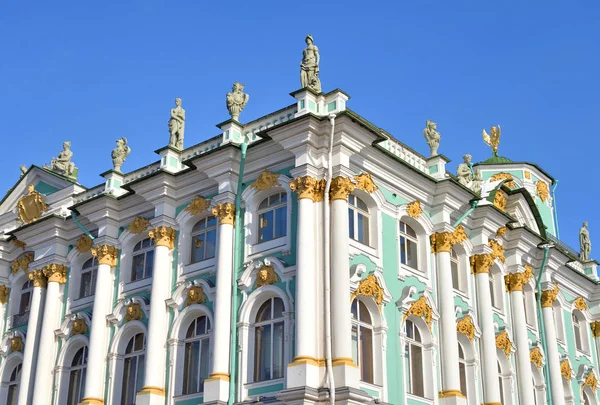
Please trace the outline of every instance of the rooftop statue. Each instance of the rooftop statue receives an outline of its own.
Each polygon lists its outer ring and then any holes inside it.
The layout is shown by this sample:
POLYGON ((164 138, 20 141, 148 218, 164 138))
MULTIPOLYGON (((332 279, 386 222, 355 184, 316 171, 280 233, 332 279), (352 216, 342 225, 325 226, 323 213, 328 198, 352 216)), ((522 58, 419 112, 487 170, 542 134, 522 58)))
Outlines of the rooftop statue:
POLYGON ((25 166, 24 165, 20 165, 21 177, 27 172, 28 168, 25 166))
POLYGON ((457 169, 457 173, 458 181, 463 185, 467 187, 473 180, 473 175, 472 166, 471 162, 472 158, 470 154, 467 154, 463 156, 464 163, 459 164, 457 169))
POLYGON ((227 93, 226 98, 226 104, 230 115, 232 119, 237 121, 241 112, 244 108, 248 102, 249 98, 248 94, 243 93, 244 85, 236 81, 233 86, 232 91, 227 93))
POLYGON ((430 148, 430 157, 436 156, 439 147, 440 139, 441 138, 439 132, 437 132, 437 124, 430 120, 426 120, 426 127, 423 131, 423 134, 430 148))
POLYGON ((168 124, 170 135, 170 139, 169 146, 179 149, 183 149, 184 132, 185 122, 185 110, 181 106, 182 102, 181 98, 176 98, 175 101, 176 107, 170 110, 170 118, 168 124))
POLYGON ((490 130, 490 134, 489 136, 485 129, 482 130, 482 134, 484 142, 488 145, 492 147, 493 155, 497 157, 498 148, 500 141, 501 129, 500 125, 496 126, 492 126, 490 130))
POLYGON ((130 154, 131 150, 127 144, 127 139, 124 137, 117 140, 116 143, 117 147, 113 150, 111 154, 113 165, 115 171, 119 171, 127 156, 130 154))
POLYGON ((307 46, 303 51, 303 57, 301 63, 301 70, 300 75, 302 88, 308 88, 317 93, 321 93, 321 84, 318 76, 319 74, 319 67, 320 57, 318 47, 314 43, 312 35, 308 34, 305 40, 307 46))
POLYGON ((43 165, 44 168, 51 170, 64 176, 69 177, 73 179, 77 179, 77 169, 74 164, 71 160, 73 153, 70 149, 71 141, 67 141, 63 143, 63 151, 59 152, 58 157, 52 159, 49 165, 43 165))
POLYGON ((588 222, 584 222, 582 227, 580 230, 579 238, 580 242, 580 258, 582 261, 586 261, 590 260, 590 256, 592 244, 591 243, 589 232, 587 228, 588 226, 588 222))
POLYGON ((480 194, 482 189, 483 183, 483 178, 482 173, 480 169, 476 169, 474 174, 474 178, 471 187, 472 191, 478 194, 480 194))

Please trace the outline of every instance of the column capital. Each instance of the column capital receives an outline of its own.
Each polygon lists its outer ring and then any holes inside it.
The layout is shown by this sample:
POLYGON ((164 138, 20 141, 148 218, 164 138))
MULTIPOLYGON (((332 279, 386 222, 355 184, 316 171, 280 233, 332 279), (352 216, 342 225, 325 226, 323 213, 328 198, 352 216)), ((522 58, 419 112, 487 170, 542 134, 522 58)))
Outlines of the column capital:
POLYGON ((67 266, 60 264, 47 264, 42 270, 44 274, 47 278, 49 282, 56 282, 60 284, 65 284, 66 280, 67 266))
POLYGON ((600 321, 592 321, 590 324, 592 332, 593 337, 595 338, 599 338, 600 336, 600 321))
POLYGON ((489 254, 477 254, 471 256, 470 259, 471 273, 476 274, 489 273, 490 269, 494 262, 493 257, 489 254))
POLYGON ((449 252, 456 243, 461 243, 468 238, 462 225, 460 225, 452 232, 439 232, 435 233, 430 236, 431 251, 435 254, 442 252, 449 252))
POLYGON ((0 304, 5 304, 8 302, 9 292, 10 294, 10 289, 8 286, 4 285, 0 285, 0 304))
POLYGON ((559 292, 558 283, 554 283, 554 288, 551 290, 544 290, 542 291, 541 302, 541 307, 544 308, 550 307, 551 308, 558 295, 559 292))
POLYGON ((354 191, 355 187, 350 178, 346 177, 339 176, 331 179, 330 192, 330 201, 339 200, 347 200, 349 194, 354 191))
POLYGON ((156 246, 165 246, 170 249, 174 249, 174 244, 176 233, 175 229, 165 226, 157 226, 148 232, 150 239, 154 240, 156 246))
POLYGON ((524 272, 516 273, 511 273, 505 276, 506 291, 511 293, 517 291, 523 291, 523 285, 527 284, 533 276, 532 270, 531 266, 526 265, 525 268, 526 270, 524 272))
POLYGON ((213 207, 212 210, 213 215, 219 219, 219 224, 223 225, 224 224, 229 224, 234 225, 235 219, 235 205, 229 202, 220 203, 213 207))
POLYGON ((117 248, 111 245, 100 245, 91 248, 92 255, 97 259, 99 264, 102 265, 102 264, 109 265, 111 268, 116 266, 117 259, 119 252, 117 248))
POLYGON ((290 184, 290 189, 298 194, 297 200, 304 199, 310 199, 314 202, 321 201, 323 200, 324 180, 317 180, 316 178, 309 176, 302 176, 294 179, 290 184))
POLYGON ((47 284, 47 279, 43 272, 43 270, 39 269, 41 270, 34 270, 28 273, 28 275, 29 279, 33 281, 34 288, 35 287, 46 288, 47 284))

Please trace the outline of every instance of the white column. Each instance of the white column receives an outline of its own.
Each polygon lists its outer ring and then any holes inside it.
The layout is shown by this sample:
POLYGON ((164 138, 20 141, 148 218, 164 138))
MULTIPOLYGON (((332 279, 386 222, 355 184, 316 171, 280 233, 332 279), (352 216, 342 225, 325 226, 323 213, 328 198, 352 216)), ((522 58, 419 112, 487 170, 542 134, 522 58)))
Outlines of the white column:
POLYGON ((553 290, 546 290, 542 291, 542 295, 541 304, 545 330, 546 342, 546 361, 548 365, 553 405, 564 405, 565 401, 564 393, 563 380, 560 367, 560 356, 558 349, 557 336, 553 310, 553 303, 558 292, 558 286, 553 290))
POLYGON ((489 270, 493 263, 492 257, 488 254, 480 254, 471 257, 471 268, 475 276, 478 310, 478 320, 482 331, 481 342, 482 375, 483 385, 483 405, 501 405, 500 400, 500 391, 498 375, 498 367, 497 350, 495 342, 495 332, 491 295, 489 284, 490 279, 489 270))
POLYGON ((513 273, 505 276, 509 278, 508 287, 510 297, 513 331, 516 349, 517 377, 518 392, 520 404, 534 404, 534 393, 533 380, 531 368, 530 354, 523 297, 523 284, 527 282, 522 273, 513 273))
MULTIPOLYGON (((4 330, 5 324, 4 325, 5 319, 5 315, 9 297, 10 289, 7 285, 0 285, 0 332, 1 334, 4 330)), ((0 271, 2 270, 1 268, 0 271)))
POLYGON ((150 301, 150 314, 148 324, 148 333, 146 337, 146 363, 143 389, 136 395, 136 405, 164 405, 165 395, 166 354, 168 325, 167 316, 167 307, 165 301, 169 295, 172 266, 170 251, 174 248, 176 231, 172 228, 165 226, 157 226, 149 231, 150 238, 155 241, 152 287, 150 301))
POLYGON ((84 397, 80 405, 104 405, 104 382, 107 354, 107 336, 108 328, 106 317, 110 312, 111 308, 112 288, 112 279, 111 268, 116 265, 118 254, 118 248, 108 245, 100 245, 92 249, 92 253, 97 259, 99 264, 98 266, 91 324, 88 355, 84 397))
POLYGON ((235 205, 229 202, 220 203, 213 209, 213 213, 219 220, 216 286, 216 295, 214 307, 214 324, 213 365, 209 379, 205 380, 204 397, 204 402, 219 401, 227 401, 229 396, 229 385, 230 377, 229 368, 230 352, 231 314, 231 301, 234 246, 233 246, 235 210, 235 205))
POLYGON ((54 332, 57 327, 60 314, 60 302, 59 298, 60 290, 60 284, 65 284, 67 270, 66 266, 59 264, 49 264, 43 268, 43 273, 47 277, 48 281, 42 325, 40 332, 39 354, 36 366, 36 370, 34 382, 32 404, 39 405, 50 405, 52 395, 51 391, 53 363, 55 358, 54 353, 55 337, 54 332))
POLYGON ((42 324, 42 318, 41 313, 43 313, 45 304, 45 295, 47 284, 47 280, 42 271, 43 270, 34 270, 28 273, 29 278, 33 281, 34 287, 32 293, 29 315, 26 340, 25 344, 19 389, 18 404, 30 405, 33 394, 33 384, 35 377, 35 373, 40 335, 40 331, 42 324))

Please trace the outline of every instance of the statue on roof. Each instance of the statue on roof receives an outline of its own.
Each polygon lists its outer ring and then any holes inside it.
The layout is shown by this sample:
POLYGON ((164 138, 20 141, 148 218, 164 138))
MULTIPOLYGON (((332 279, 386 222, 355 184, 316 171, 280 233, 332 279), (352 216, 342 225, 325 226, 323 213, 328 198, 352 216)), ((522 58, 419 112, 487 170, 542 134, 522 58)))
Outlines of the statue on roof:
POLYGON ((305 39, 307 46, 303 51, 303 57, 301 63, 301 71, 300 75, 302 88, 308 88, 317 93, 321 93, 321 84, 318 76, 319 74, 319 67, 320 57, 318 47, 314 43, 313 37, 309 34, 305 39))
POLYGON ((48 169, 69 178, 76 179, 77 177, 77 169, 75 165, 71 160, 73 153, 70 149, 71 144, 69 140, 63 143, 63 151, 60 152, 57 157, 52 159, 49 165, 43 165, 43 168, 48 169))
POLYGON ((24 165, 20 165, 21 177, 27 172, 28 168, 24 165))
POLYGON ((580 242, 580 258, 582 261, 586 261, 590 260, 591 246, 592 248, 589 232, 587 228, 588 226, 588 222, 584 222, 582 227, 580 230, 579 238, 580 242))
POLYGON ((459 164, 457 171, 457 176, 460 183, 466 187, 468 187, 473 180, 472 162, 471 164, 472 157, 469 153, 463 156, 464 163, 459 164))
POLYGON ((473 181, 471 186, 471 190, 477 194, 480 194, 483 186, 483 178, 482 173, 480 169, 476 169, 474 175, 473 181))
POLYGON ((115 171, 119 171, 127 156, 130 154, 131 150, 127 144, 127 139, 124 137, 117 140, 116 143, 117 147, 113 150, 111 154, 113 165, 115 171))
POLYGON ((232 91, 227 93, 226 98, 226 104, 230 115, 232 119, 237 121, 241 112, 244 108, 248 102, 249 98, 248 94, 243 93, 244 85, 236 81, 233 86, 232 91))
POLYGON ((185 122, 185 110, 181 106, 182 102, 181 98, 176 98, 175 101, 176 107, 170 110, 170 118, 168 122, 168 126, 170 134, 170 139, 169 146, 179 149, 183 149, 184 132, 185 122))
POLYGON ((489 136, 485 129, 482 130, 482 134, 484 142, 488 145, 492 147, 493 155, 497 157, 498 148, 500 141, 501 129, 500 125, 496 126, 492 126, 490 130, 490 134, 489 136))
POLYGON ((440 139, 441 138, 439 132, 437 132, 437 124, 431 120, 426 120, 426 127, 423 131, 423 134, 430 148, 430 157, 436 156, 439 147, 440 139))

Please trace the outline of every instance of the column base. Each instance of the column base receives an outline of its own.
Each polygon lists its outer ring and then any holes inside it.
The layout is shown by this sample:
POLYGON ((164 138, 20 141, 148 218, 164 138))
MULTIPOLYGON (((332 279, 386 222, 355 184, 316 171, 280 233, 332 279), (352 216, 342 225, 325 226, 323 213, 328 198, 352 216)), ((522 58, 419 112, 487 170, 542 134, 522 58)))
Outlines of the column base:
MULTIPOLYGON (((310 387, 296 387, 286 389, 280 392, 277 396, 277 400, 288 405, 329 405, 329 390, 326 388, 315 389, 310 387)), ((356 388, 346 387, 338 387, 335 391, 335 405, 362 405, 372 403, 373 399, 365 392, 356 388)), ((379 402, 380 405, 392 405, 384 402, 379 402)), ((250 403, 249 401, 242 404, 250 403)))
POLYGON ((504 405, 500 402, 485 402, 487 403, 482 403, 482 405, 504 405))
POLYGON ((286 385, 288 388, 301 387, 307 387, 318 388, 323 377, 326 364, 325 359, 319 359, 307 356, 303 356, 297 357, 287 366, 287 376, 286 385))
POLYGON ((100 398, 86 397, 84 397, 80 403, 77 405, 104 405, 104 400, 100 398))
POLYGON ((359 368, 358 367, 351 358, 337 358, 332 360, 334 378, 336 387, 349 387, 358 389, 358 385, 360 378, 359 368))
POLYGON ((147 386, 143 387, 141 391, 137 393, 136 398, 136 405, 164 405, 166 393, 164 388, 158 387, 147 386))
POLYGON ((439 405, 467 405, 467 400, 465 396, 458 390, 449 390, 445 391, 439 391, 439 405))
POLYGON ((203 403, 217 404, 221 402, 226 403, 228 402, 229 394, 229 386, 230 378, 229 374, 223 373, 212 373, 209 378, 204 381, 204 394, 203 403))

